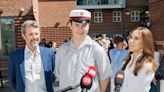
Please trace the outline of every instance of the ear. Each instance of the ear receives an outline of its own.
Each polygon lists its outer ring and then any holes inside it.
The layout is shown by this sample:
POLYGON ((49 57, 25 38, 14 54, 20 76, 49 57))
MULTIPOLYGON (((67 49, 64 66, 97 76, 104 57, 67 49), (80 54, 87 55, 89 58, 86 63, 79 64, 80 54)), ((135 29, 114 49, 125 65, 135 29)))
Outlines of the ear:
POLYGON ((72 24, 70 23, 69 22, 68 26, 72 31, 72 24))
POLYGON ((21 34, 22 37, 25 41, 26 38, 24 34, 22 32, 21 34))

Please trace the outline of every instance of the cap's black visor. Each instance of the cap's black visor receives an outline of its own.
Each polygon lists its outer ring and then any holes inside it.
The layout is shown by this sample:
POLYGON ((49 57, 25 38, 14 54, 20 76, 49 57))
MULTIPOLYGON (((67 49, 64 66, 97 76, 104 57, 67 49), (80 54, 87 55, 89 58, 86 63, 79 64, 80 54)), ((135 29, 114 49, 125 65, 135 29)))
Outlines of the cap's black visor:
POLYGON ((73 20, 71 21, 77 22, 83 24, 91 23, 90 22, 90 20, 73 20))

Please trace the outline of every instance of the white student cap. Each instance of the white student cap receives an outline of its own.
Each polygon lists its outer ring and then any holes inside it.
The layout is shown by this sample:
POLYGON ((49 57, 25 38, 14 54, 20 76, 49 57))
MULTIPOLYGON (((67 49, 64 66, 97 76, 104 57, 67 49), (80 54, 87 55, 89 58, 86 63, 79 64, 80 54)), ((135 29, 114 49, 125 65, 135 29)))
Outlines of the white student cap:
POLYGON ((69 16, 71 20, 76 21, 74 22, 85 23, 89 23, 91 19, 91 13, 89 11, 81 9, 76 9, 78 10, 73 10, 71 11, 69 16))

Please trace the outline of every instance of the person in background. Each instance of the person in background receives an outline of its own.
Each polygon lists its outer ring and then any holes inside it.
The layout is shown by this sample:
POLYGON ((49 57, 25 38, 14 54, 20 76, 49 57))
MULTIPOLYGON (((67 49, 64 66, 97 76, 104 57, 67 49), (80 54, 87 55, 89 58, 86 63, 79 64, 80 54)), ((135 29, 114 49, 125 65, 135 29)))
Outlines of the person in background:
POLYGON ((22 24, 21 29, 21 34, 26 43, 25 47, 19 49, 15 51, 10 53, 9 58, 8 73, 9 81, 11 86, 14 90, 14 92, 53 92, 53 87, 54 77, 53 73, 54 69, 54 61, 55 59, 53 51, 51 49, 39 46, 40 38, 40 28, 37 22, 33 20, 27 20, 22 24))
POLYGON ((105 50, 108 55, 108 51, 110 43, 109 38, 106 36, 107 35, 103 33, 101 36, 101 44, 102 46, 105 50))
POLYGON ((151 31, 148 28, 144 27, 137 27, 137 28, 133 30, 128 39, 129 50, 129 54, 127 58, 125 60, 123 65, 122 70, 124 70, 124 81, 122 86, 120 92, 149 92, 150 88, 150 85, 154 77, 156 69, 157 69, 157 62, 155 61, 154 54, 154 42, 151 31))
POLYGON ((57 50, 56 49, 56 44, 57 46, 56 42, 52 42, 52 47, 51 48, 56 55, 57 50))
POLYGON ((41 42, 38 44, 41 46, 49 48, 49 43, 48 45, 45 38, 41 39, 41 42))
MULTIPOLYGON (((60 81, 59 82, 59 89, 61 89, 65 88, 69 86, 73 86, 79 84, 82 77, 84 75, 87 70, 89 66, 94 66, 97 68, 97 72, 96 77, 97 78, 93 79, 93 83, 91 89, 87 92, 105 92, 106 88, 108 84, 109 78, 111 75, 111 69, 108 57, 104 49, 96 42, 92 40, 88 34, 90 24, 91 20, 91 14, 89 11, 80 9, 78 10, 73 10, 71 11, 69 16, 70 18, 69 22, 69 26, 72 31, 72 35, 70 40, 66 43, 65 43, 60 47, 59 48, 56 55, 55 72, 56 80, 60 81)), ((82 88, 78 87, 69 91, 70 92, 80 92, 82 88)))
MULTIPOLYGON (((151 88, 149 92, 158 92, 158 84, 159 84, 157 79, 154 77, 153 81, 151 83, 151 88)), ((154 41, 155 45, 155 48, 154 57, 156 61, 158 66, 159 66, 160 62, 160 53, 158 52, 156 43, 154 41)))
POLYGON ((111 92, 114 92, 114 87, 115 89, 114 83, 114 79, 116 74, 121 68, 123 61, 124 58, 128 56, 128 50, 125 50, 124 47, 124 40, 122 36, 123 35, 116 34, 115 36, 114 34, 113 41, 116 46, 116 47, 110 50, 109 54, 111 61, 112 71, 111 86, 111 92))
POLYGON ((104 40, 108 40, 107 36, 105 36, 107 35, 103 33, 101 36, 101 40, 102 42, 104 41, 107 42, 104 40))

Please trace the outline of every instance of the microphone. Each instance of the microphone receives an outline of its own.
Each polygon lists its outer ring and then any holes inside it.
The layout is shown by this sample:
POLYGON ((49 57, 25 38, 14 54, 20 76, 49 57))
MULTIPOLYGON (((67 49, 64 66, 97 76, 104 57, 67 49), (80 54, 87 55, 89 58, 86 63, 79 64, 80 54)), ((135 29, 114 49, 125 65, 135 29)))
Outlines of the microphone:
POLYGON ((65 92, 76 88, 80 86, 82 88, 82 92, 88 92, 83 90, 86 89, 84 90, 89 90, 92 86, 92 79, 95 78, 96 74, 96 67, 92 66, 91 65, 88 69, 88 70, 85 74, 81 79, 81 80, 80 84, 77 84, 73 86, 69 86, 61 90, 55 91, 58 92, 65 92))
POLYGON ((90 66, 88 70, 85 74, 81 79, 80 86, 82 90, 81 92, 87 92, 87 90, 90 90, 92 86, 93 81, 93 77, 94 79, 96 75, 96 67, 92 66, 90 66))
POLYGON ((96 67, 94 66, 90 66, 88 70, 85 74, 86 75, 92 77, 90 78, 95 78, 97 71, 96 67))
POLYGON ((116 92, 120 92, 120 87, 122 86, 124 79, 124 71, 123 70, 119 70, 116 74, 114 84, 115 82, 115 88, 116 92))

